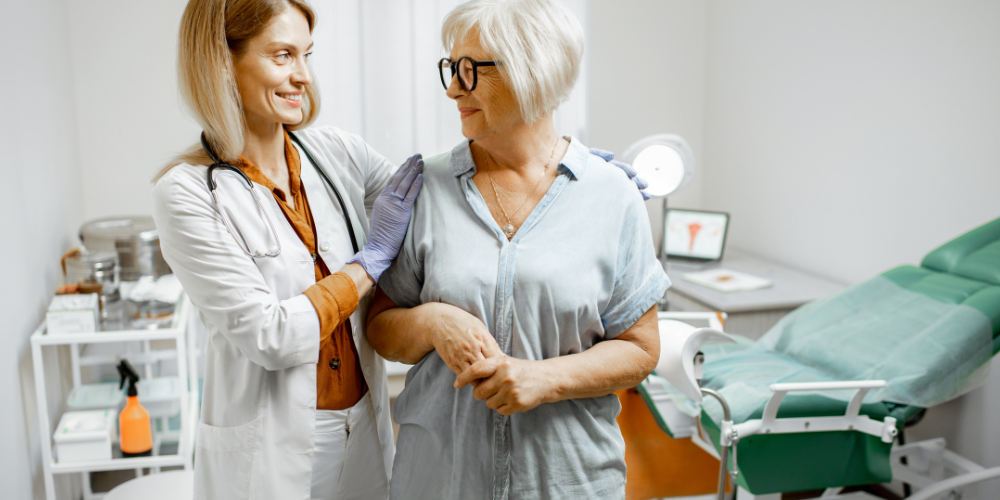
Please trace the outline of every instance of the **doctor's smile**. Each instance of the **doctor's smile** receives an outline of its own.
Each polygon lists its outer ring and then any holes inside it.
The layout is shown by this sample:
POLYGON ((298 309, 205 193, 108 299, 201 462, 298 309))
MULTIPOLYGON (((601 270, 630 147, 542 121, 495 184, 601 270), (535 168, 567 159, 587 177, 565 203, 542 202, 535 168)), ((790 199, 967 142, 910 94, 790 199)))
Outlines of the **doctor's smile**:
POLYGON ((282 99, 287 105, 297 108, 303 105, 302 97, 302 93, 300 92, 298 93, 276 93, 276 95, 282 99))

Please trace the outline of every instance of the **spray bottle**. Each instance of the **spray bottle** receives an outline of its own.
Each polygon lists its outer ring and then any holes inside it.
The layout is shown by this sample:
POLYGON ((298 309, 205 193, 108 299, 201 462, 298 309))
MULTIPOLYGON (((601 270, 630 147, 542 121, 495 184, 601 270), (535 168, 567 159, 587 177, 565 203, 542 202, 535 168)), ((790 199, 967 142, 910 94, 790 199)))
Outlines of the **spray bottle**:
POLYGON ((120 446, 123 456, 127 458, 132 457, 151 456, 152 446, 152 437, 150 419, 148 412, 139 402, 136 384, 138 383, 139 377, 132 366, 126 360, 122 360, 117 367, 121 377, 120 389, 128 382, 127 401, 126 405, 119 415, 119 424, 120 446))

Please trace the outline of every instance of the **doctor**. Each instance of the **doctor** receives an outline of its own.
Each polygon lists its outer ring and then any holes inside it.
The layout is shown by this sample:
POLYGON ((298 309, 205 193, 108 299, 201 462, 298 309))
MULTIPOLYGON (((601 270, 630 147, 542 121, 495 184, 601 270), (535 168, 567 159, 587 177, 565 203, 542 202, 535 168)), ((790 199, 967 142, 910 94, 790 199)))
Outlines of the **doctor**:
MULTIPOLYGON (((190 111, 204 130, 203 141, 173 160, 158 174, 153 191, 153 210, 163 254, 209 328, 201 416, 196 446, 195 497, 201 499, 385 499, 394 450, 384 360, 373 351, 364 332, 369 290, 396 255, 409 222, 412 205, 422 183, 422 159, 414 155, 399 170, 357 136, 331 127, 306 129, 319 113, 319 99, 307 64, 316 15, 302 0, 190 0, 180 24, 178 59, 179 86, 190 111)), ((631 167, 613 162, 635 178, 631 167)))
POLYGON ((203 403, 196 448, 195 488, 197 499, 312 499, 385 498, 394 451, 383 359, 372 350, 363 331, 366 295, 397 253, 409 221, 411 208, 422 181, 420 156, 413 156, 399 170, 356 136, 333 128, 303 129, 318 115, 319 103, 307 64, 315 15, 303 2, 191 0, 180 23, 179 85, 190 109, 203 128, 207 147, 197 145, 162 170, 153 190, 153 210, 163 253, 208 327, 203 403), (213 155, 236 168, 213 168, 214 194, 206 183, 213 155))

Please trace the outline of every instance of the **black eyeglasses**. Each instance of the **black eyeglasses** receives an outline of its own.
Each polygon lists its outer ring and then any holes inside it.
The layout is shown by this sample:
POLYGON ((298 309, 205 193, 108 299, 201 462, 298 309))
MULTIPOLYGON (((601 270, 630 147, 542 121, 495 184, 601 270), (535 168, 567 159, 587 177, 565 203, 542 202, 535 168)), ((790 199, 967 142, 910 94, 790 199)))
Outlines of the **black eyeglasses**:
POLYGON ((441 81, 443 86, 447 90, 452 79, 457 73, 460 86, 464 91, 471 91, 475 89, 478 82, 478 67, 483 66, 495 66, 498 64, 494 61, 477 61, 468 57, 463 57, 456 61, 452 61, 448 58, 443 58, 439 61, 438 66, 441 81), (447 69, 450 69, 450 75, 446 75, 447 69))

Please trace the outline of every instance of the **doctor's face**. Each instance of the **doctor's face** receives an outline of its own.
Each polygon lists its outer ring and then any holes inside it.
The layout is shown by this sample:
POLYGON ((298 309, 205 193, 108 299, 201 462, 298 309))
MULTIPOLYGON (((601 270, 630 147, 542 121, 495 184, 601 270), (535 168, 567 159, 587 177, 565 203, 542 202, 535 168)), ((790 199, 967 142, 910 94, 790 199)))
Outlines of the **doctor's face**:
MULTIPOLYGON (((491 136, 509 131, 514 125, 523 122, 515 95, 495 66, 482 66, 477 69, 478 81, 473 91, 465 91, 459 83, 457 76, 452 78, 447 90, 447 96, 456 101, 462 124, 462 132, 465 137, 475 140, 483 140, 491 136)), ((469 30, 464 40, 454 45, 449 56, 452 61, 456 61, 465 56, 478 61, 495 60, 480 44, 478 31, 474 28, 469 30)))
POLYGON ((297 124, 303 120, 302 108, 305 88, 313 81, 306 61, 313 45, 307 19, 299 9, 288 7, 283 14, 275 16, 270 24, 257 36, 249 41, 243 53, 235 56, 235 69, 238 87, 248 125, 251 129, 274 124, 297 124))

